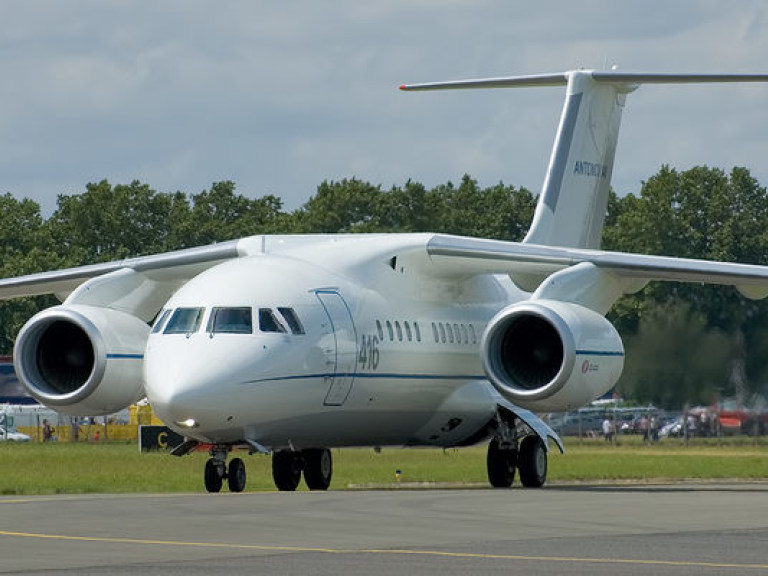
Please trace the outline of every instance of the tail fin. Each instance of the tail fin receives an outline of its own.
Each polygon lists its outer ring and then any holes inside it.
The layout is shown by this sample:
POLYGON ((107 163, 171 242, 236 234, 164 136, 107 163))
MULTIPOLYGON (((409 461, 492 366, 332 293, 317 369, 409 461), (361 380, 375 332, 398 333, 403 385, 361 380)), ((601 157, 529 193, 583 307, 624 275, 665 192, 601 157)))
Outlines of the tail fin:
POLYGON ((626 96, 644 83, 753 82, 768 82, 768 75, 637 74, 614 71, 596 71, 578 70, 555 74, 512 77, 400 86, 404 90, 424 90, 567 85, 566 97, 547 172, 531 226, 524 242, 545 245, 586 248, 599 248, 601 239, 622 112, 626 96))

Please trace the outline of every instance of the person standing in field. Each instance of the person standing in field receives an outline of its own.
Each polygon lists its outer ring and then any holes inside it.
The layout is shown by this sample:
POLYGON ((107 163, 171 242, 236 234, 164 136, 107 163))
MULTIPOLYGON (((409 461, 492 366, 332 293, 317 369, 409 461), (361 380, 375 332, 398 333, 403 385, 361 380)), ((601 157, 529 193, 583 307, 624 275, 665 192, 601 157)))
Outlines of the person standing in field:
POLYGON ((55 430, 50 424, 47 419, 43 419, 43 425, 42 429, 43 433, 43 442, 47 442, 55 440, 54 434, 55 430))
POLYGON ((609 418, 606 417, 602 424, 602 429, 606 442, 612 442, 613 440, 614 428, 612 423, 609 418))

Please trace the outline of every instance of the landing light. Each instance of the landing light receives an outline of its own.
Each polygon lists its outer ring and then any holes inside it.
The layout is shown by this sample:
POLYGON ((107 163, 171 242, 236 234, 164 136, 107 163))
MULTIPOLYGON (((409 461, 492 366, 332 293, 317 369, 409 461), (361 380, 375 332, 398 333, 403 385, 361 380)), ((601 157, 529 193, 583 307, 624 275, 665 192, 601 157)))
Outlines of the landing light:
POLYGON ((192 418, 188 418, 188 419, 181 421, 177 421, 176 424, 181 427, 188 428, 194 428, 198 426, 199 425, 197 421, 196 420, 192 418))

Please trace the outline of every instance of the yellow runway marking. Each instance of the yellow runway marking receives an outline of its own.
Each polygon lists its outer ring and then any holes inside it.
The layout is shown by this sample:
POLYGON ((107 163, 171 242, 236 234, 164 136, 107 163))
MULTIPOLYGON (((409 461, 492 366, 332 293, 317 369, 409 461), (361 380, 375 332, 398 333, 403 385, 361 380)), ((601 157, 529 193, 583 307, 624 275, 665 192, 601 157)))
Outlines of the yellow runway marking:
POLYGON ((486 554, 441 551, 435 550, 379 549, 339 549, 318 547, 284 546, 207 542, 192 542, 145 539, 80 536, 72 536, 52 534, 0 531, 0 536, 68 541, 91 542, 156 546, 169 546, 228 549, 233 550, 256 550, 260 551, 344 554, 407 555, 461 559, 502 560, 520 562, 556 562, 563 563, 633 565, 727 569, 743 569, 768 570, 768 564, 725 563, 686 561, 575 557, 520 555, 486 554))

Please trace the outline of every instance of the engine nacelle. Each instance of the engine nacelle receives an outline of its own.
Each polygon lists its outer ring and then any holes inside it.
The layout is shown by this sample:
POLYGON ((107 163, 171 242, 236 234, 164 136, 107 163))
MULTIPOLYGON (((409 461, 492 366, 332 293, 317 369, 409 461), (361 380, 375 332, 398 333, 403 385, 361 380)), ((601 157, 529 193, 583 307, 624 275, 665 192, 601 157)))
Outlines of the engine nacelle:
POLYGON ((492 384, 505 398, 522 407, 536 411, 559 411, 573 409, 591 401, 607 392, 616 383, 623 369, 624 351, 621 339, 614 327, 600 314, 577 304, 548 300, 536 300, 512 305, 499 312, 486 327, 481 343, 481 354, 486 373, 492 384))
POLYGON ((106 308, 83 305, 63 305, 44 310, 28 321, 17 336, 14 352, 14 363, 17 376, 32 396, 41 403, 58 411, 75 416, 90 416, 108 414, 121 410, 144 396, 142 368, 145 345, 149 334, 149 326, 141 320, 126 313, 106 308))

